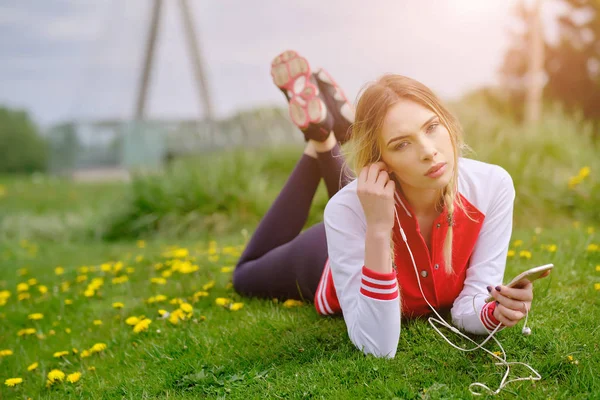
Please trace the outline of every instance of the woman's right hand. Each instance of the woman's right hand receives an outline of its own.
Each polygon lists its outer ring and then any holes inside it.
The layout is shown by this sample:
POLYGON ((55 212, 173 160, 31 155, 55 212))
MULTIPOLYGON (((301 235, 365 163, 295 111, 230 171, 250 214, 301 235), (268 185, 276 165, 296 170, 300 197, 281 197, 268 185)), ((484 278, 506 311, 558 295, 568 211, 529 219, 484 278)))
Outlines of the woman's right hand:
POLYGON ((390 233, 394 225, 394 204, 395 183, 390 177, 388 173, 388 167, 383 161, 379 161, 363 168, 358 176, 357 193, 365 214, 368 229, 380 233, 390 233))

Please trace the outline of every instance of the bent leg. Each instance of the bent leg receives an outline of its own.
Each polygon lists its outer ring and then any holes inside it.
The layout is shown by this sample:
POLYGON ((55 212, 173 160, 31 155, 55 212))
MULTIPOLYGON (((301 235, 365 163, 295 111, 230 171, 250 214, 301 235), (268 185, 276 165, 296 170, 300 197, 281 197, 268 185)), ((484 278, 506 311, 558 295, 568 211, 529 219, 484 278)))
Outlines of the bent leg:
POLYGON ((313 301, 327 258, 327 246, 324 227, 323 223, 319 223, 306 230, 289 242, 275 248, 257 259, 238 262, 233 275, 233 285, 235 290, 242 295, 265 298, 298 299, 313 301))
POLYGON ((340 145, 338 142, 331 150, 323 152, 317 152, 317 158, 321 175, 323 176, 328 192, 329 198, 333 197, 337 192, 352 180, 354 179, 354 174, 348 167, 342 154, 340 145))

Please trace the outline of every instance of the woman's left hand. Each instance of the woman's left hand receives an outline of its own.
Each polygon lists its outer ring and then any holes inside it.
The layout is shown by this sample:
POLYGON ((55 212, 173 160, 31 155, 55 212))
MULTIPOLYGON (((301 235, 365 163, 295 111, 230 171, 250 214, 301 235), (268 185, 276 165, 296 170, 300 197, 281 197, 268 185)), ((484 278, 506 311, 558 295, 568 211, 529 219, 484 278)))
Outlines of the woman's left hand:
POLYGON ((527 283, 519 287, 497 286, 491 289, 490 295, 495 298, 497 304, 493 314, 496 319, 506 326, 510 327, 515 325, 523 318, 530 309, 533 298, 533 284, 529 281, 523 281, 527 283))

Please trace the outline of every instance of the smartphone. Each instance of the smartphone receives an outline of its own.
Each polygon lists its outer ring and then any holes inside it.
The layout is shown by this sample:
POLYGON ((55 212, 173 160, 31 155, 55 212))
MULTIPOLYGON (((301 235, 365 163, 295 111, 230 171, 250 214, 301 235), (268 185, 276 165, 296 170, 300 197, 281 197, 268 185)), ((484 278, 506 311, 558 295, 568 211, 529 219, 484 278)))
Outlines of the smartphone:
MULTIPOLYGON (((552 264, 548 264, 536 267, 535 267, 523 272, 510 281, 506 286, 511 287, 518 287, 524 284, 523 280, 525 279, 532 282, 540 278, 545 272, 553 269, 554 265, 552 264)), ((486 299, 486 303, 495 300, 491 296, 486 299)))

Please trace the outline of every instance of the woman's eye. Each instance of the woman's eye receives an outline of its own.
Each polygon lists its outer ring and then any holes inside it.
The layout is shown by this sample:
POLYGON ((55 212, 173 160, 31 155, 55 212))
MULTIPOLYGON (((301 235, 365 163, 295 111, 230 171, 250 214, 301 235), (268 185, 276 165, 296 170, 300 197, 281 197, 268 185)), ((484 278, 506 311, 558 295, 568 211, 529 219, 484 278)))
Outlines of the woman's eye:
POLYGON ((436 129, 439 124, 438 123, 434 123, 430 125, 429 126, 427 129, 427 133, 431 133, 432 132, 436 129))
POLYGON ((394 148, 397 150, 401 149, 407 146, 409 142, 405 141, 403 142, 402 142, 395 146, 394 148))

